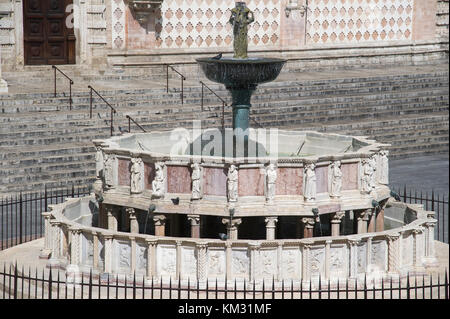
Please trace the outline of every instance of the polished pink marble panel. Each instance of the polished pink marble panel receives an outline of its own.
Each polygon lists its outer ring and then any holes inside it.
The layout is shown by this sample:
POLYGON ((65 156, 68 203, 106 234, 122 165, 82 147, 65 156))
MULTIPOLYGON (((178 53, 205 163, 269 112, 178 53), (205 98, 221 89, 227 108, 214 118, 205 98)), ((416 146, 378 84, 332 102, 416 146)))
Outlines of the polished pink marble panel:
POLYGON ((239 196, 264 196, 264 179, 265 175, 264 170, 257 168, 252 168, 248 169, 239 169, 239 196))
POLYGON ((342 176, 343 174, 342 181, 342 190, 357 190, 358 188, 358 163, 353 163, 349 164, 342 164, 341 166, 342 176))
POLYGON ((144 181, 145 185, 145 189, 152 189, 152 181, 154 180, 155 174, 155 167, 154 163, 144 163, 144 177, 145 175, 144 181))
POLYGON ((277 168, 276 195, 303 195, 303 168, 277 168))
POLYGON ((328 167, 326 166, 322 166, 320 167, 316 167, 315 171, 316 175, 316 189, 317 193, 324 193, 328 192, 328 167))
POLYGON ((203 171, 204 175, 203 190, 205 195, 209 195, 226 196, 227 192, 227 170, 222 168, 213 168, 205 167, 203 171))
POLYGON ((190 169, 186 166, 167 166, 167 189, 168 193, 184 193, 186 194, 191 193, 191 176, 190 169))
POLYGON ((131 171, 130 173, 131 161, 129 160, 123 159, 119 159, 118 162, 118 184, 121 186, 130 186, 131 182, 130 180, 131 178, 131 171))

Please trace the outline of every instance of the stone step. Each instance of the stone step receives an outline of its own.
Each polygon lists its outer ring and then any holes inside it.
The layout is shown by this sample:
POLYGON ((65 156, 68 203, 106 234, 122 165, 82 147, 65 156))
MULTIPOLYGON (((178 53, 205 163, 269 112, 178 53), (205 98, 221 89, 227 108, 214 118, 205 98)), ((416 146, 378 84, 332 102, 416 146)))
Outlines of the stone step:
MULTIPOLYGON (((389 81, 378 80, 369 82, 341 84, 337 83, 332 84, 328 83, 322 85, 319 83, 308 86, 301 82, 286 82, 278 83, 280 86, 260 86, 257 94, 255 98, 261 97, 270 92, 274 93, 298 91, 302 94, 311 91, 317 94, 322 94, 328 90, 334 90, 338 89, 345 93, 352 88, 361 90, 372 87, 372 90, 379 90, 383 91, 390 90, 397 90, 408 85, 418 85, 424 88, 429 87, 434 83, 438 85, 444 86, 442 82, 448 82, 448 74, 436 79, 436 75, 430 77, 417 80, 413 79, 406 79, 404 83, 390 79, 389 81)), ((18 112, 14 107, 10 110, 6 107, 10 104, 14 106, 18 105, 22 106, 31 105, 35 106, 41 104, 56 105, 67 104, 68 100, 68 93, 64 94, 58 93, 56 98, 51 94, 17 94, 9 98, 4 96, 0 101, 0 105, 3 106, 2 112, 18 112)), ((122 99, 122 94, 126 94, 127 98, 140 96, 141 99, 148 99, 158 97, 163 93, 167 94, 163 88, 157 89, 153 88, 151 89, 125 90, 105 91, 99 91, 103 96, 112 103, 117 99, 122 99)), ((79 103, 88 104, 89 93, 87 91, 83 93, 74 93, 72 97, 75 105, 79 103)), ((185 93, 188 97, 191 92, 196 93, 200 96, 201 87, 185 87, 185 93)), ((217 85, 214 89, 216 92, 224 96, 228 94, 222 85, 217 85)), ((179 93, 167 95, 177 99, 179 93)), ((331 93, 336 94, 336 92, 331 91, 331 93)))
MULTIPOLYGON (((348 103, 354 101, 363 101, 364 105, 368 101, 378 100, 380 97, 383 102, 389 99, 393 99, 397 100, 401 98, 405 98, 410 100, 414 98, 423 99, 434 99, 448 100, 448 88, 444 91, 436 90, 430 90, 407 92, 399 92, 392 94, 385 94, 381 97, 377 95, 359 95, 349 96, 347 95, 315 100, 306 100, 301 98, 297 98, 288 100, 276 100, 277 102, 254 103, 253 112, 257 112, 265 107, 272 109, 278 106, 276 103, 302 105, 302 106, 311 105, 316 109, 324 103, 332 103, 328 106, 335 109, 344 106, 342 103, 348 103), (438 96, 429 97, 434 94, 438 96)), ((4 115, 0 115, 0 123, 10 122, 17 122, 24 123, 28 121, 36 124, 37 121, 54 122, 59 119, 85 119, 89 116, 85 112, 79 111, 67 111, 39 113, 30 112, 12 116, 4 115)), ((200 105, 187 105, 181 108, 174 106, 169 109, 167 108, 163 109, 165 113, 172 113, 177 110, 180 113, 199 112, 200 105)), ((134 107, 132 108, 124 108, 118 109, 119 113, 128 114, 132 116, 144 111, 144 110, 137 111, 134 107)), ((152 108, 151 111, 157 114, 160 110, 152 108)), ((98 117, 103 115, 94 110, 98 117)), ((103 114, 104 117, 109 116, 109 114, 103 114)), ((216 111, 220 108, 215 105, 216 111)), ((207 108, 212 109, 209 105, 207 108)), ((228 113, 229 108, 226 108, 228 113)))

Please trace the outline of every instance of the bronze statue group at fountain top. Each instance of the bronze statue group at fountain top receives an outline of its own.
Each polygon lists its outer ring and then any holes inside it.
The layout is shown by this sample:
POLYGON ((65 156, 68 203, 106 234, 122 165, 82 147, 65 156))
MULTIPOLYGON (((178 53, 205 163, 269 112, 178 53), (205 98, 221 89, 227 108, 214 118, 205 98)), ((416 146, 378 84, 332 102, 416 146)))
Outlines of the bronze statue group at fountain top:
POLYGON ((254 15, 252 11, 247 7, 245 2, 237 2, 236 7, 231 10, 231 16, 229 22, 233 25, 234 41, 234 58, 244 59, 248 58, 247 52, 248 50, 248 25, 254 22, 254 15))

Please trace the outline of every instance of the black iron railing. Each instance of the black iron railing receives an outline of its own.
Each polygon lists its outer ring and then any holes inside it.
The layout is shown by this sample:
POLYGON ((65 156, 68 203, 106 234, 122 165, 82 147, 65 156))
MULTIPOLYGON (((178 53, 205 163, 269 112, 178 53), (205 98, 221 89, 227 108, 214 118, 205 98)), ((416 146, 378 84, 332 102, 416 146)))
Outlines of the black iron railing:
POLYGON ((60 189, 48 189, 45 187, 43 191, 22 194, 24 193, 2 197, 0 201, 0 251, 32 240, 43 237, 44 225, 43 218, 40 213, 47 211, 50 204, 57 204, 63 202, 66 197, 78 197, 90 194, 91 187, 72 186, 60 189))
POLYGON ((132 122, 137 126, 145 133, 146 133, 146 130, 138 123, 132 118, 128 115, 126 115, 126 117, 128 120, 128 132, 131 133, 131 122, 132 122))
POLYGON ((226 129, 225 128, 225 106, 227 106, 227 104, 224 99, 223 99, 215 92, 208 86, 202 81, 198 81, 201 83, 201 110, 203 113, 204 109, 204 88, 206 88, 218 98, 222 103, 222 121, 221 119, 222 130, 226 129))
POLYGON ((162 278, 145 280, 145 276, 136 276, 126 277, 122 279, 117 275, 94 276, 92 273, 81 275, 75 282, 73 278, 66 279, 66 274, 58 269, 43 270, 32 269, 18 269, 17 264, 8 266, 4 264, 0 273, 0 285, 3 289, 0 293, 0 299, 150 299, 308 299, 444 299, 449 300, 449 286, 447 269, 444 274, 407 276, 394 281, 392 277, 373 282, 366 278, 339 280, 333 284, 330 280, 316 279, 313 286, 311 281, 307 283, 292 280, 277 282, 273 279, 258 283, 254 281, 232 282, 225 281, 218 284, 218 280, 202 282, 195 280, 170 280, 164 282, 162 278))
POLYGON ((400 197, 402 201, 406 203, 421 204, 424 206, 425 210, 430 210, 435 212, 435 217, 438 221, 436 225, 435 239, 448 244, 449 242, 449 213, 450 209, 448 194, 442 194, 436 193, 433 189, 431 192, 427 191, 417 191, 416 189, 408 188, 405 186, 401 187, 391 187, 400 197))
POLYGON ((57 95, 57 80, 56 82, 57 76, 57 71, 60 73, 69 80, 69 109, 72 110, 72 86, 74 83, 74 81, 62 71, 57 67, 54 65, 52 65, 52 67, 54 71, 54 97, 58 96, 57 95))
POLYGON ((169 68, 180 76, 181 80, 181 94, 180 92, 181 103, 183 106, 184 102, 184 82, 186 79, 186 77, 169 64, 164 64, 164 65, 166 69, 166 92, 169 93, 169 68))
POLYGON ((111 136, 113 136, 113 132, 114 130, 113 126, 114 116, 117 112, 115 108, 100 95, 93 87, 89 85, 88 87, 90 90, 90 118, 92 119, 93 99, 93 91, 110 109, 110 126, 111 136))

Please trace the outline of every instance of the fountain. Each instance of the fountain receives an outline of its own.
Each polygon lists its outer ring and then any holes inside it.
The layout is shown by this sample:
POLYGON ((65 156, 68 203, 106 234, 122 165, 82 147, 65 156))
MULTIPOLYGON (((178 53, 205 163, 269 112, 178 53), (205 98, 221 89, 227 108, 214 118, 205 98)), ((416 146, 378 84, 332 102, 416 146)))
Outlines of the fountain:
POLYGON ((145 276, 148 280, 156 278, 167 281, 193 279, 204 280, 241 280, 254 281, 279 279, 310 281, 319 278, 361 278, 368 274, 373 275, 400 274, 417 268, 416 262, 424 266, 435 263, 433 244, 434 213, 419 207, 393 201, 388 184, 388 145, 366 138, 305 131, 277 130, 277 134, 249 128, 249 115, 251 95, 259 84, 276 80, 286 60, 270 58, 248 58, 247 53, 247 27, 255 18, 244 2, 238 2, 231 15, 235 37, 233 58, 216 57, 196 60, 210 80, 226 85, 233 98, 233 130, 200 129, 127 134, 93 142, 97 149, 95 195, 52 206, 50 212, 45 213, 46 240, 42 255, 50 257, 50 265, 67 266, 67 273, 79 271, 145 276), (247 141, 248 152, 243 157, 223 149, 223 141, 233 141, 233 150, 237 139, 247 141), (398 246, 413 252, 415 262, 398 265, 398 246), (213 136, 220 146, 214 155, 207 151, 210 143, 202 144, 203 136, 213 136), (254 143, 264 149, 254 159, 248 155, 254 143))
POLYGON ((275 58, 249 58, 247 54, 248 46, 248 25, 254 21, 253 13, 246 6, 245 2, 237 2, 235 7, 232 11, 230 22, 233 26, 234 34, 234 58, 228 58, 217 57, 211 58, 201 58, 196 60, 209 80, 226 85, 227 90, 231 91, 233 112, 233 129, 235 134, 244 134, 244 142, 248 143, 249 116, 251 104, 251 96, 255 91, 258 84, 274 81, 279 75, 286 60, 275 58))

